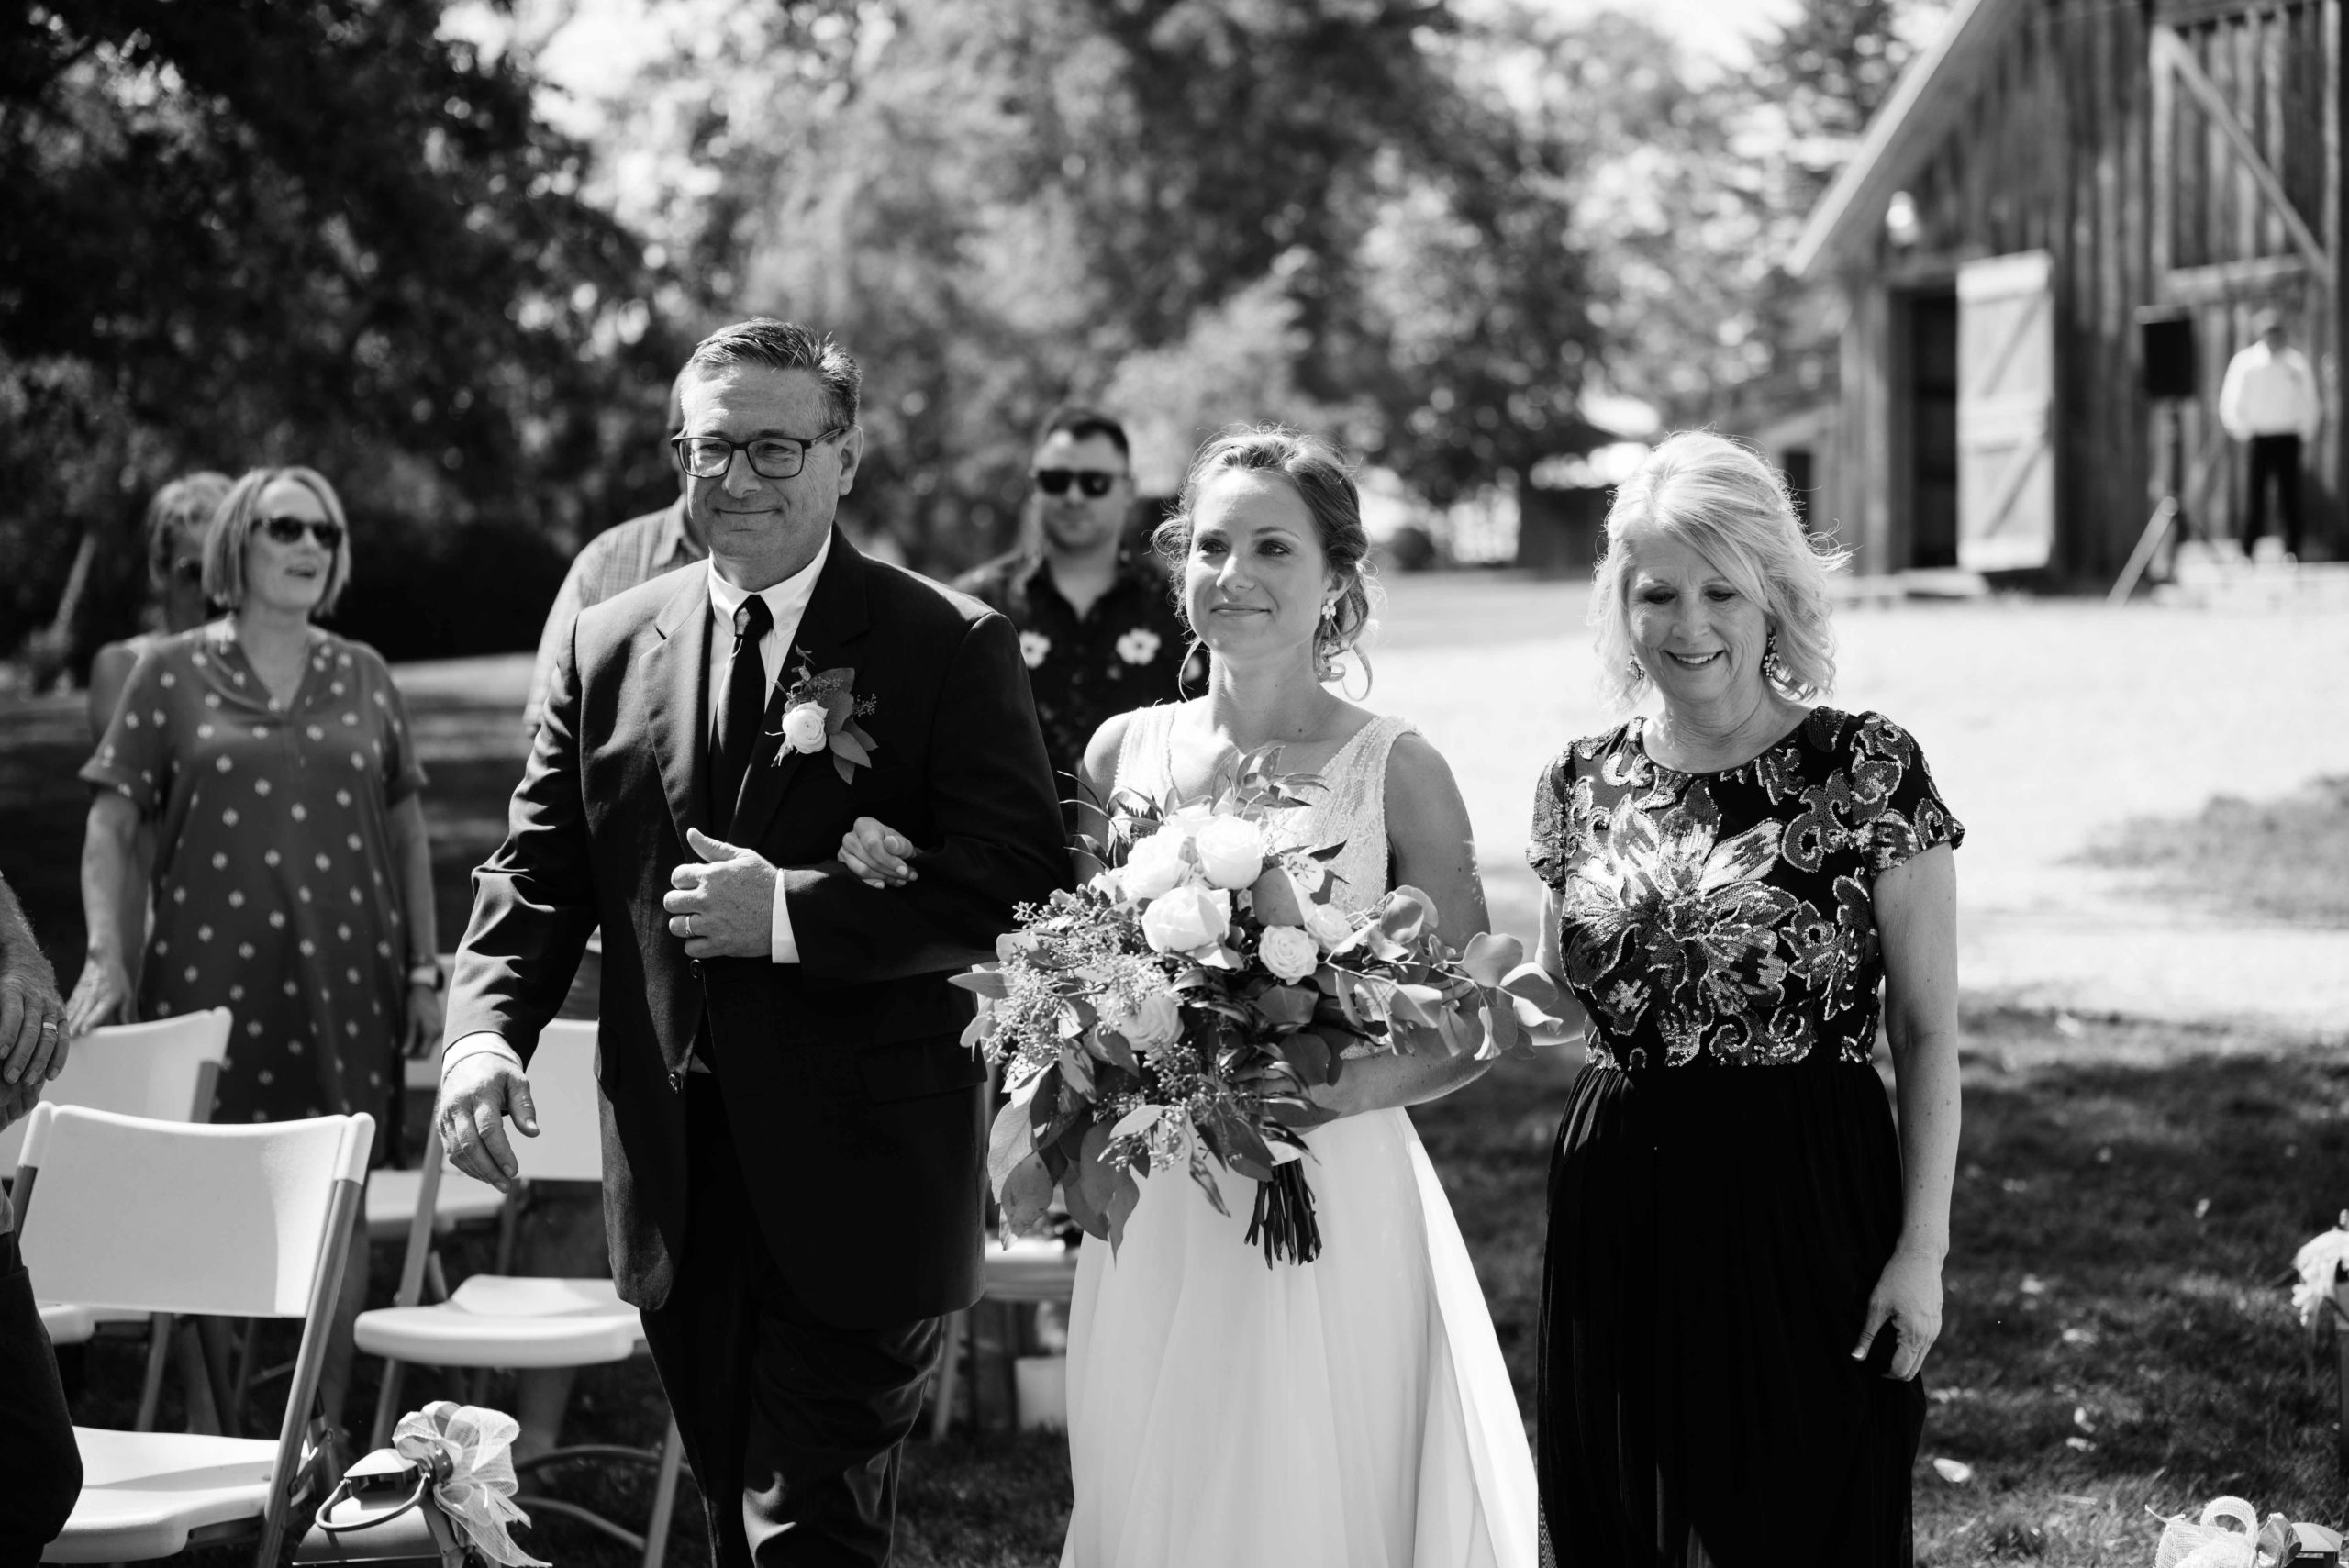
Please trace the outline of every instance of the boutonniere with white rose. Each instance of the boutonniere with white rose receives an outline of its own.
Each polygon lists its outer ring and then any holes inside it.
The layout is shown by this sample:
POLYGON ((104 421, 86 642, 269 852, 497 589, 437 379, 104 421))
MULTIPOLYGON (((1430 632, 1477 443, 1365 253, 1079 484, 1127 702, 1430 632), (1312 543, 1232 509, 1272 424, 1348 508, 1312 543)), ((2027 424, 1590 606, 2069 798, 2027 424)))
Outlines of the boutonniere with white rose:
POLYGON ((1564 1005, 1554 984, 1513 938, 1482 932, 1457 951, 1440 940, 1432 901, 1407 885, 1352 913, 1337 905, 1330 862, 1343 846, 1279 849, 1269 828, 1273 814, 1309 804, 1320 780, 1278 773, 1276 748, 1243 758, 1232 784, 1211 801, 1174 804, 1120 790, 1103 809, 1111 825, 1107 841, 1079 840, 1080 888, 1019 910, 1020 928, 998 941, 998 962, 955 979, 993 1002, 965 1037, 1000 1068, 1012 1095, 990 1138, 990 1168, 1008 1233, 1028 1229, 1060 1191, 1081 1227, 1116 1245, 1140 1197, 1139 1174, 1184 1166, 1219 1212, 1225 1207, 1214 1164, 1258 1183, 1249 1240, 1275 1258, 1310 1262, 1321 1245, 1303 1164, 1303 1130, 1328 1118, 1308 1091, 1337 1083, 1346 1060, 1373 1053, 1520 1055, 1559 1029, 1564 1005))
POLYGON ((855 768, 872 766, 872 753, 879 745, 855 720, 874 713, 876 700, 853 692, 854 668, 842 666, 816 673, 807 649, 794 648, 793 684, 785 692, 779 730, 766 733, 780 743, 770 765, 780 765, 786 756, 809 754, 829 749, 835 769, 842 783, 852 783, 855 768))

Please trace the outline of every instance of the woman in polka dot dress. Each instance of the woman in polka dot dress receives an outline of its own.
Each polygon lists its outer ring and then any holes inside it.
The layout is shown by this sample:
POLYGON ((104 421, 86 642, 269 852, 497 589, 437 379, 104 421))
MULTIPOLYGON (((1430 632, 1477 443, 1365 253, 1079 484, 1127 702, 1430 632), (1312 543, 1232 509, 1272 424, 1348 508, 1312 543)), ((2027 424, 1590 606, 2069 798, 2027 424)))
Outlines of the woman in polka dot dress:
MULTIPOLYGON (((83 779, 95 786, 82 867, 90 954, 69 1006, 69 1034, 122 1017, 161 1018, 225 1005, 236 1019, 211 1118, 226 1124, 364 1112, 376 1118, 378 1163, 389 1153, 401 1048, 419 1054, 437 1046, 442 1026, 429 847, 418 790, 424 782, 401 699, 379 654, 309 624, 333 604, 351 574, 343 509, 324 477, 298 466, 248 473, 223 502, 204 555, 205 590, 233 612, 224 620, 157 641, 140 657, 83 779), (134 1006, 119 947, 117 901, 128 897, 129 844, 141 821, 154 825, 153 923, 134 1006)), ((349 1340, 340 1334, 341 1354, 330 1356, 328 1411, 338 1410, 349 1340)), ((343 1314, 354 1314, 366 1277, 359 1262, 343 1314)))

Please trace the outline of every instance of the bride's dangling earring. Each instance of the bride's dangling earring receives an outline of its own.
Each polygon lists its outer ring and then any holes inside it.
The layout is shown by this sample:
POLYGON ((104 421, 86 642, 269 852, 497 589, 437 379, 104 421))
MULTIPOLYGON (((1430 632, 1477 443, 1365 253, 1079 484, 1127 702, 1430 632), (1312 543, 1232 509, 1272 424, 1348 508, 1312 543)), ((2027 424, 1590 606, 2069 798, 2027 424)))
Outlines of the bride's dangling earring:
POLYGON ((1339 639, 1336 623, 1337 600, 1325 601, 1317 628, 1313 651, 1317 679, 1325 684, 1340 680, 1343 673, 1339 662, 1339 639))

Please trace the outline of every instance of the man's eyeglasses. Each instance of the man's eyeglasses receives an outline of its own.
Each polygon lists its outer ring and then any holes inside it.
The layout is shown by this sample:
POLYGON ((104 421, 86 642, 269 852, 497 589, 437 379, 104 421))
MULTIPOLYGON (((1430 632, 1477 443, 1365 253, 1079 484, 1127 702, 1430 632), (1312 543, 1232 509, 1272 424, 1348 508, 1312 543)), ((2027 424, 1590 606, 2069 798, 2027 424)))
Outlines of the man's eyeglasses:
POLYGON ((255 528, 272 541, 283 545, 292 545, 300 541, 306 533, 315 538, 321 547, 330 551, 338 550, 343 539, 344 531, 341 526, 332 522, 288 516, 274 516, 256 520, 255 528))
POLYGON ((771 481, 795 477, 802 472, 808 450, 855 428, 841 424, 806 439, 769 436, 740 443, 718 436, 676 436, 670 442, 687 475, 700 479, 719 479, 729 472, 736 450, 745 453, 753 473, 771 481))
POLYGON ((1059 469, 1041 469, 1034 472, 1032 477, 1038 490, 1044 495, 1053 496, 1064 495, 1074 481, 1085 497, 1097 498, 1106 495, 1123 475, 1108 472, 1059 469))

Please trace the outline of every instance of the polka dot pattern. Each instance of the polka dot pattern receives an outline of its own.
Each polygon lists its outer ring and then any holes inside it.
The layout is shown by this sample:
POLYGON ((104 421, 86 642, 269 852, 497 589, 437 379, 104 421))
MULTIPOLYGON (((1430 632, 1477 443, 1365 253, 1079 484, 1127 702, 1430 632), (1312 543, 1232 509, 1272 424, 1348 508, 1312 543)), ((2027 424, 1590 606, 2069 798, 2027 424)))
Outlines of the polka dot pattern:
POLYGON ((386 1126, 397 1073, 408 936, 399 910, 389 828, 390 809, 423 785, 404 706, 386 669, 373 651, 320 631, 295 695, 277 710, 227 622, 158 641, 135 672, 113 723, 82 772, 85 782, 125 794, 154 825, 159 847, 152 957, 145 972, 141 1012, 157 1018, 227 1005, 238 1020, 218 1086, 216 1120, 239 1123, 363 1109, 386 1126))

